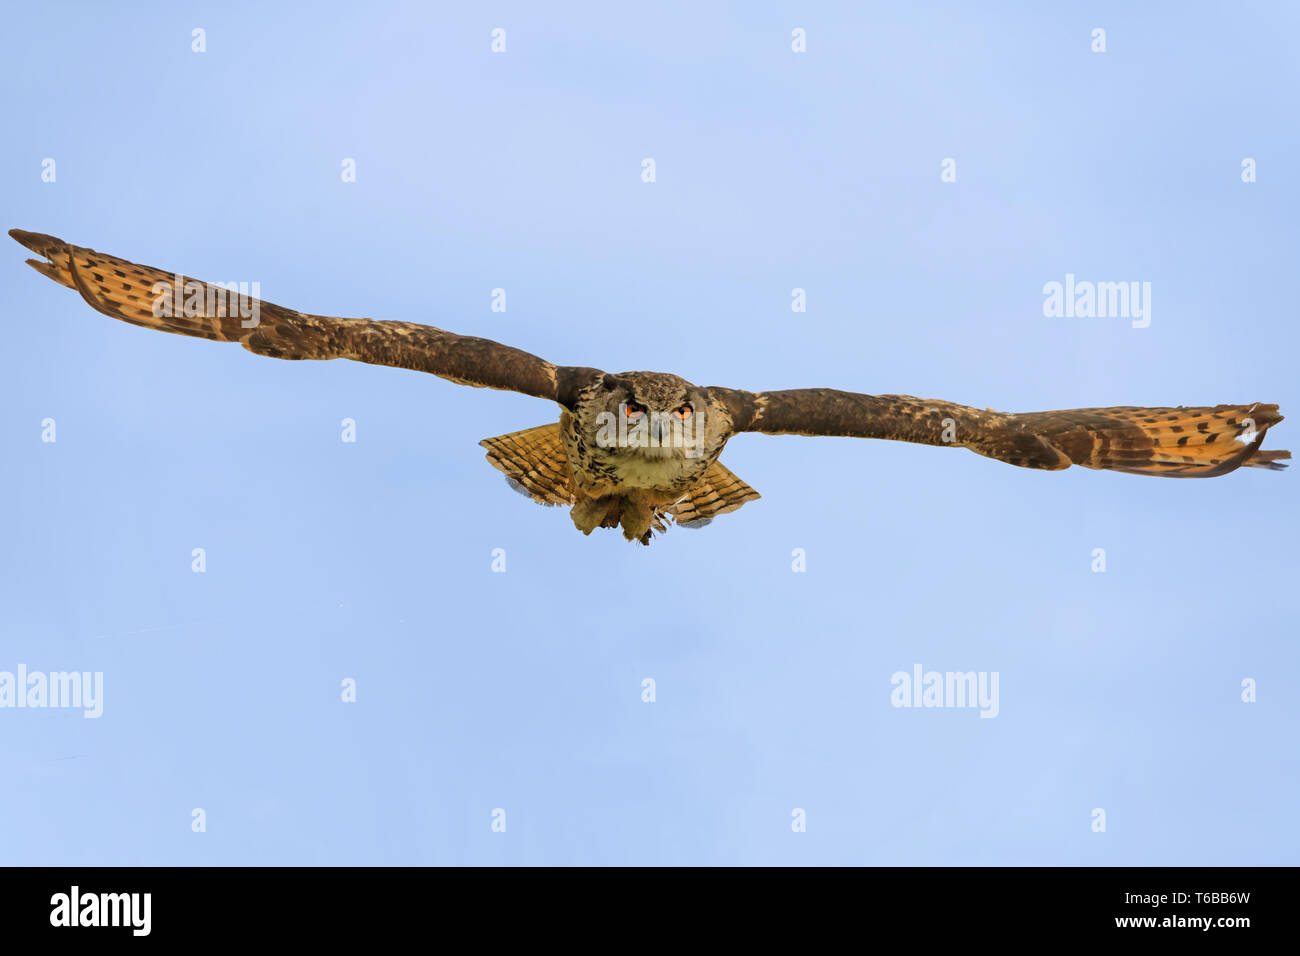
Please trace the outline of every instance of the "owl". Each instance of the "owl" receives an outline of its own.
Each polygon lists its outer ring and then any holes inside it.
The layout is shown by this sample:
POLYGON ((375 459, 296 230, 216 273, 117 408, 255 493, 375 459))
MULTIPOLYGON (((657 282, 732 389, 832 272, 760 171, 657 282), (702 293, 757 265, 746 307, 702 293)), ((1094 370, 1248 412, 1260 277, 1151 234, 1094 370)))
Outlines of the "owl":
POLYGON ((870 395, 824 388, 753 392, 729 387, 697 386, 674 374, 647 371, 608 373, 592 367, 558 366, 513 347, 420 324, 306 314, 265 302, 222 285, 202 282, 75 246, 52 236, 13 229, 9 235, 43 258, 26 260, 40 273, 78 292, 95 310, 136 326, 238 344, 255 354, 287 360, 344 359, 426 372, 462 385, 510 390, 557 404, 558 421, 484 440, 488 460, 518 490, 541 504, 567 506, 576 529, 620 528, 625 539, 646 544, 671 524, 698 528, 760 496, 718 461, 730 437, 742 432, 872 438, 965 448, 987 458, 1022 467, 1052 471, 1075 466, 1145 475, 1189 478, 1222 476, 1242 466, 1281 469, 1289 451, 1262 449, 1265 433, 1283 419, 1276 404, 1255 403, 1206 407, 1119 407, 1007 413, 903 395, 870 395))

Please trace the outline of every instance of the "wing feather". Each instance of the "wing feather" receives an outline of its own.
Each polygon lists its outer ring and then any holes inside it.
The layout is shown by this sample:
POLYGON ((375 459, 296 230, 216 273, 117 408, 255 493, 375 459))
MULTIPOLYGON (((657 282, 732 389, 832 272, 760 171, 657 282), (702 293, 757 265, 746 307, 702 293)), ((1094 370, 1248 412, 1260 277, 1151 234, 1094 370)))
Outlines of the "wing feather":
POLYGON ((830 389, 802 389, 756 393, 714 388, 711 394, 728 409, 736 432, 873 438, 965 447, 987 457, 1024 467, 1059 471, 1074 464, 1089 468, 1174 477, 1215 477, 1245 465, 1278 469, 1291 454, 1284 450, 1260 450, 1266 431, 1283 420, 1276 404, 1221 405, 1210 407, 1137 407, 1089 408, 1015 414, 902 395, 873 396, 830 389))
POLYGON ((579 390, 601 373, 586 367, 557 366, 527 352, 488 339, 467 336, 416 323, 326 316, 303 313, 247 296, 242 297, 221 286, 192 279, 69 244, 56 237, 14 229, 9 235, 47 260, 27 260, 38 272, 76 291, 96 310, 127 323, 167 332, 218 341, 237 342, 255 354, 291 360, 326 360, 340 358, 425 372, 464 385, 514 391, 571 406, 579 390))

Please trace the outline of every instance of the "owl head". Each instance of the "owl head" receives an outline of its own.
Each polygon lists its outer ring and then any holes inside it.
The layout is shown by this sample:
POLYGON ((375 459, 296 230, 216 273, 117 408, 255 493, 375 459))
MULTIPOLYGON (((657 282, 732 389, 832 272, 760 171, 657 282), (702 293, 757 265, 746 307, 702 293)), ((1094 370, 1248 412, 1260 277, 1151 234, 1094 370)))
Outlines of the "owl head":
POLYGON ((650 372, 626 372, 605 375, 596 402, 599 413, 595 422, 598 444, 608 447, 613 444, 632 452, 654 456, 690 454, 691 450, 700 447, 705 440, 708 397, 706 392, 676 375, 650 372))

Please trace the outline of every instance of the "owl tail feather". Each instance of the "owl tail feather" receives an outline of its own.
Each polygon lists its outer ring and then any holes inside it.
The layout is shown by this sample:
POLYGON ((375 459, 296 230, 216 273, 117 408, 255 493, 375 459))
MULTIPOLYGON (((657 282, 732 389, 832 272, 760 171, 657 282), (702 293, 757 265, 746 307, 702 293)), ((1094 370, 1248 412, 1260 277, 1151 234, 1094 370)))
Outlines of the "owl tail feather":
POLYGON ((619 496, 597 499, 580 496, 575 490, 567 457, 561 440, 559 423, 553 423, 484 440, 479 443, 486 449, 488 462, 505 474, 510 487, 543 505, 575 505, 572 515, 575 523, 585 534, 598 527, 612 528, 623 524, 626 538, 647 544, 654 532, 664 533, 671 522, 687 528, 700 528, 709 524, 714 517, 734 511, 761 495, 718 462, 713 462, 700 480, 681 498, 670 505, 650 508, 619 496))

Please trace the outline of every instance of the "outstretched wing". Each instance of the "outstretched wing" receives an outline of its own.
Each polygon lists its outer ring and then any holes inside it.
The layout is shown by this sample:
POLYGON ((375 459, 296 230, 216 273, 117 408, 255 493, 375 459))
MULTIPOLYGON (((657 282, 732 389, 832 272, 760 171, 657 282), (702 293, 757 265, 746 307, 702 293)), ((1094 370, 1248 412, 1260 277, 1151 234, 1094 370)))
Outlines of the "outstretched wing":
POLYGON ((579 389, 600 374, 596 369, 553 365, 529 353, 487 339, 460 335, 422 324, 305 314, 223 288, 71 245, 55 237, 13 229, 8 234, 49 261, 29 259, 28 264, 51 279, 79 292, 97 311, 129 323, 168 332, 240 344, 254 353, 282 359, 321 360, 340 358, 425 372, 465 385, 515 391, 572 407, 579 389))
POLYGON ((1024 467, 1058 470, 1075 464, 1090 468, 1175 477, 1214 477, 1246 465, 1280 469, 1291 452, 1260 450, 1266 431, 1283 419, 1276 404, 1220 405, 1213 407, 1144 408, 1140 407, 1090 408, 1019 414, 981 410, 951 403, 897 395, 872 396, 829 389, 802 389, 756 393, 716 388, 709 391, 729 410, 735 432, 876 438, 965 447, 987 457, 1024 467))

